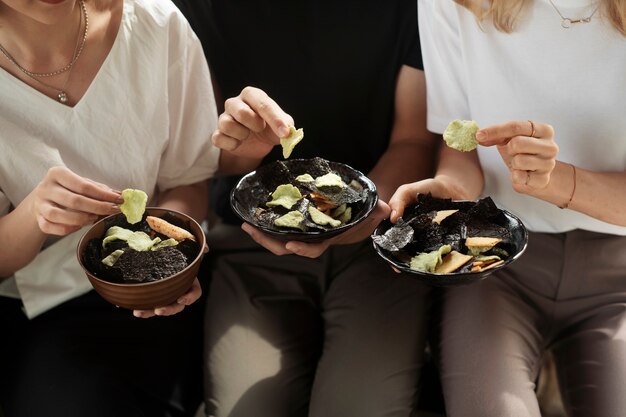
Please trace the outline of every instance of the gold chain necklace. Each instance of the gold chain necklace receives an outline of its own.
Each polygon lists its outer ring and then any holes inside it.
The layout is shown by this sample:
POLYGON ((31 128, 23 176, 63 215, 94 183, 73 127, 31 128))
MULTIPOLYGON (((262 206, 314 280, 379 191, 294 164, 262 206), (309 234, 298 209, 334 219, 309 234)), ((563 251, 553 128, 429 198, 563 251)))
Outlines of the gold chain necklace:
POLYGON ((553 8, 554 8, 561 18, 561 26, 566 29, 570 28, 572 24, 583 23, 589 23, 599 8, 600 6, 600 1, 593 11, 588 17, 576 19, 569 18, 564 16, 559 10, 553 2, 553 0, 549 0, 549 1, 553 8))
POLYGON ((0 43, 0 52, 25 75, 47 88, 57 91, 57 97, 60 102, 65 104, 69 100, 65 90, 70 78, 72 69, 82 51, 86 41, 88 30, 88 15, 84 0, 80 0, 81 10, 77 39, 72 59, 68 65, 62 69, 47 73, 36 73, 23 68, 0 43), (66 80, 62 88, 60 89, 46 83, 39 79, 39 77, 47 77, 64 73, 64 72, 68 72, 66 80), (84 29, 82 39, 80 36, 80 31, 83 21, 84 19, 84 29))

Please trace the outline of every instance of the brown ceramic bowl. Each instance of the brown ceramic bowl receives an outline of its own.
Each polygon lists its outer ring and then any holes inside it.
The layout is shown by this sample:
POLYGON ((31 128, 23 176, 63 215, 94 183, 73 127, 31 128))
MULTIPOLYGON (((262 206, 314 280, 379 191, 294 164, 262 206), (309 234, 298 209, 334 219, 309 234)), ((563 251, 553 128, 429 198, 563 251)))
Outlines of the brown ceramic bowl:
POLYGON ((190 288, 198 272, 204 253, 203 249, 206 242, 206 237, 200 225, 190 217, 180 212, 161 208, 150 207, 145 210, 144 216, 148 215, 158 217, 168 217, 168 221, 175 220, 177 225, 185 228, 191 232, 195 237, 200 249, 194 259, 186 268, 171 276, 155 281, 140 283, 120 283, 105 279, 101 271, 95 271, 85 259, 85 252, 90 241, 94 239, 101 239, 109 225, 119 219, 123 214, 119 213, 102 219, 93 225, 83 236, 78 244, 77 251, 78 260, 95 290, 107 301, 117 306, 129 309, 148 310, 168 305, 174 302, 190 288))

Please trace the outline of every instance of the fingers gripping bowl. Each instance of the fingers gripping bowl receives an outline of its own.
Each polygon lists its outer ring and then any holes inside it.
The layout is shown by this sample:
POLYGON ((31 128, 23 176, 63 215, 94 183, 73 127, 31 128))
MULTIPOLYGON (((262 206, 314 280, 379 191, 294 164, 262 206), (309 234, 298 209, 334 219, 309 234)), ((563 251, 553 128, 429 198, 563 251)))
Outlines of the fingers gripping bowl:
POLYGON ((95 223, 83 236, 78 245, 77 252, 78 260, 93 287, 104 299, 117 306, 130 309, 147 310, 168 305, 174 302, 190 288, 198 272, 204 254, 203 249, 206 243, 205 235, 200 225, 190 217, 180 212, 161 208, 147 207, 141 222, 133 225, 127 223, 124 214, 120 213, 109 216, 95 223), (126 243, 119 240, 105 243, 103 249, 103 242, 108 230, 113 226, 134 231, 143 231, 151 237, 162 236, 158 240, 167 241, 168 237, 160 234, 151 229, 146 220, 148 217, 164 220, 190 233, 193 238, 183 240, 173 247, 165 246, 153 251, 148 251, 140 258, 129 258, 125 260, 120 256, 113 266, 106 265, 101 261, 116 248, 126 243))
POLYGON ((377 204, 378 196, 374 183, 362 173, 344 164, 325 160, 321 158, 276 161, 263 166, 243 177, 231 191, 230 200, 232 209, 242 221, 249 223, 278 240, 285 241, 319 242, 349 230, 368 216, 377 204))
POLYGON ((481 280, 501 269, 505 268, 521 256, 527 247, 528 233, 521 220, 509 212, 498 208, 489 197, 476 201, 453 201, 449 199, 438 199, 428 195, 419 195, 417 205, 407 208, 403 217, 394 225, 388 219, 382 222, 372 236, 374 247, 378 254, 393 267, 431 285, 440 286, 463 285, 481 280))

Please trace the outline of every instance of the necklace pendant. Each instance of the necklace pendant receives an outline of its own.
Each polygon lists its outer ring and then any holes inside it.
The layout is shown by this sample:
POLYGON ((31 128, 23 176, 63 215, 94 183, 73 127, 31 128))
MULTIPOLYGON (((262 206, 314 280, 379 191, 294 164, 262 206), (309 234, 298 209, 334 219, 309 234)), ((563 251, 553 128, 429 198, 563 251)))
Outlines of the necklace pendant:
POLYGON ((570 28, 572 23, 572 20, 568 18, 563 18, 562 21, 561 26, 566 29, 570 28))
POLYGON ((58 94, 58 99, 61 103, 65 104, 68 100, 67 94, 63 91, 60 91, 58 94))

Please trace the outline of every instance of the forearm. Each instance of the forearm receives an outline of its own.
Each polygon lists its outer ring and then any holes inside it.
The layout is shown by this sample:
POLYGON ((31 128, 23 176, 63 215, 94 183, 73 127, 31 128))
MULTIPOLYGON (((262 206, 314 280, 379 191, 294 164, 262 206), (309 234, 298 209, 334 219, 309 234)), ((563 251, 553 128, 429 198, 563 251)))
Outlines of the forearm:
POLYGON ((533 196, 561 207, 569 202, 568 209, 575 210, 605 222, 622 226, 626 226, 626 172, 601 172, 591 171, 576 167, 574 177, 574 168, 568 163, 558 161, 552 173, 547 187, 532 194, 533 196))
POLYGON ((2 250, 0 250, 0 280, 11 276, 18 270, 22 268, 32 261, 40 251, 47 235, 42 232, 38 226, 36 218, 30 205, 30 195, 12 211, 0 218, 0 242, 2 242, 2 250))
POLYGON ((445 183, 448 188, 449 194, 453 199, 464 200, 474 200, 479 197, 482 192, 484 185, 484 178, 476 152, 460 152, 443 145, 440 152, 439 163, 436 172, 435 177, 445 183))
POLYGON ((368 175, 376 185, 379 196, 383 201, 388 201, 393 194, 400 185, 417 181, 432 176, 436 158, 437 146, 435 141, 428 141, 420 142, 413 140, 405 140, 391 145, 368 175))
POLYGON ((190 216, 200 223, 206 218, 208 211, 208 185, 207 181, 202 181, 197 183, 173 188, 162 193, 159 197, 158 206, 166 208, 184 213, 190 216))

